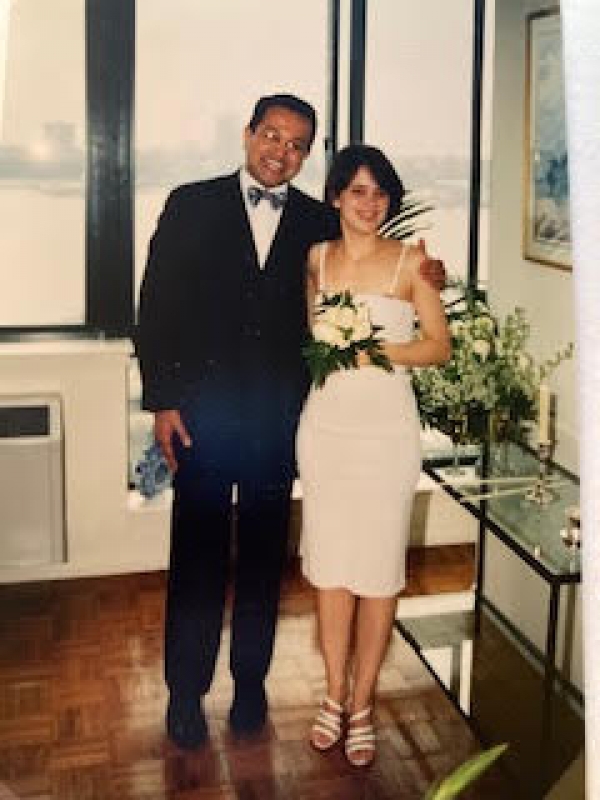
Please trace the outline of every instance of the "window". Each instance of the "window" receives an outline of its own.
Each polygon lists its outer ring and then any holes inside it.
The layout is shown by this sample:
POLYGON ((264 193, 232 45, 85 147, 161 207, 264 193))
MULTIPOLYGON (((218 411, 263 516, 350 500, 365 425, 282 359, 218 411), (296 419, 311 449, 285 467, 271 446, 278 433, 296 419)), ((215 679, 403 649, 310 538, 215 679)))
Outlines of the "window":
POLYGON ((307 0, 294 7, 276 0, 261 0, 259 5, 242 0, 224 0, 200 3, 195 0, 172 0, 167 14, 163 0, 146 0, 137 7, 136 28, 136 198, 135 250, 136 296, 144 267, 148 243, 167 195, 176 184, 206 178, 237 169, 243 160, 242 134, 258 96, 278 92, 295 93, 315 105, 320 125, 312 151, 295 183, 314 196, 321 196, 324 180, 329 58, 328 26, 329 4, 320 0, 307 0))
POLYGON ((407 188, 435 207, 428 217, 431 228, 423 232, 430 251, 444 259, 449 272, 466 278, 468 265, 472 67, 473 0, 423 0, 419 4, 409 0, 379 0, 368 4, 365 91, 365 141, 382 148, 395 165, 407 188))
POLYGON ((85 0, 0 0, 0 217, 2 221, 0 244, 0 325, 14 327, 82 324, 85 318, 85 0))

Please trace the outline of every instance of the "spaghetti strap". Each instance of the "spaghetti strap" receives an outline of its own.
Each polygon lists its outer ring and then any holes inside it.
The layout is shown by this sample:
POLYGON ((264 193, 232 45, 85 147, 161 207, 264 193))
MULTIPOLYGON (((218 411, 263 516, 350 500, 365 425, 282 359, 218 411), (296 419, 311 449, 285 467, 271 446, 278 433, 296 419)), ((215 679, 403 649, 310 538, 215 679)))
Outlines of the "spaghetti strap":
POLYGON ((324 291, 325 283, 325 256, 326 256, 328 241, 323 241, 319 249, 319 284, 318 289, 322 292, 324 291))
POLYGON ((406 259, 406 257, 410 249, 410 245, 403 244, 389 288, 388 293, 390 295, 394 295, 397 288, 398 281, 400 273, 406 259))

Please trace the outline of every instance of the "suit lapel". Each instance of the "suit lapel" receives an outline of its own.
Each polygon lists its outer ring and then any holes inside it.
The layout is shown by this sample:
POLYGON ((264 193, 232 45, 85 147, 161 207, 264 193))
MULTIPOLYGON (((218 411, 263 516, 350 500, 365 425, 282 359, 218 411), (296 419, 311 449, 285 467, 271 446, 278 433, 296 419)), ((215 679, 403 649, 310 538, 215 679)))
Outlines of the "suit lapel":
POLYGON ((267 269, 277 263, 281 254, 285 252, 286 246, 289 239, 289 234, 293 232, 294 226, 298 224, 298 211, 297 198, 291 185, 288 189, 288 196, 275 233, 267 258, 264 268, 267 269), (273 260, 273 265, 269 264, 273 260))
POLYGON ((239 238, 240 252, 247 254, 251 252, 255 268, 259 268, 257 253, 253 235, 241 190, 239 179, 239 172, 235 172, 228 180, 225 184, 226 193, 225 198, 227 205, 229 221, 228 222, 231 226, 232 236, 237 235, 232 232, 239 232, 239 238))

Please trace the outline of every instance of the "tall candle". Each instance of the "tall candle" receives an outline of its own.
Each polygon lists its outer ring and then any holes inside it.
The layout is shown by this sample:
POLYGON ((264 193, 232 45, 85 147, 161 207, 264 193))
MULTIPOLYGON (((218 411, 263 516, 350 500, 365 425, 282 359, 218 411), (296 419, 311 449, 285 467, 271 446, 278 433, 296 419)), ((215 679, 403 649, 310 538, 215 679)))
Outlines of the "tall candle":
POLYGON ((539 389, 539 399, 538 438, 540 444, 547 444, 550 440, 549 433, 550 411, 550 393, 548 385, 545 383, 541 383, 539 389))

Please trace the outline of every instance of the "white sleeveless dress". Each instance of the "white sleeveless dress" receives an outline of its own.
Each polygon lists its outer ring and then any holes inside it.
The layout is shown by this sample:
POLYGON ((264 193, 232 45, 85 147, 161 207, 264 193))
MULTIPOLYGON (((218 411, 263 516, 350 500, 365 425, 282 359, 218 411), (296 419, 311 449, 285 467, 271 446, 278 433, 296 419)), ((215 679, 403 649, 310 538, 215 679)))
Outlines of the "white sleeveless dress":
MULTIPOLYGON (((420 425, 409 372, 398 365, 391 374, 373 365, 329 374, 322 389, 312 387, 301 415, 297 436, 297 459, 303 495, 303 521, 300 548, 303 574, 318 588, 346 588, 358 596, 391 597, 405 586, 405 558, 413 498, 421 467, 420 425)), ((414 309, 411 303, 390 296, 396 286, 406 248, 398 264, 388 295, 360 294, 354 296, 369 306, 372 323, 382 326, 381 337, 392 343, 408 342, 414 337, 414 309)), ((325 244, 321 250, 320 289, 325 289, 325 244)))

